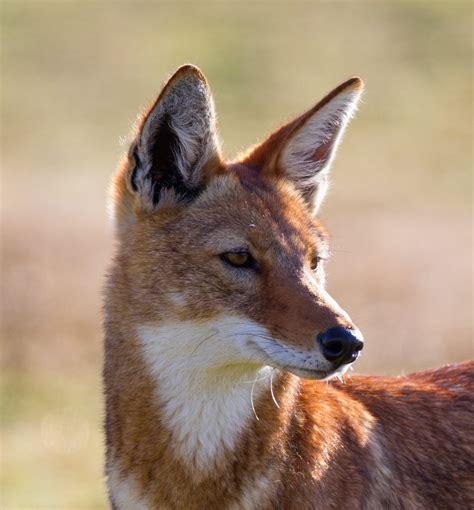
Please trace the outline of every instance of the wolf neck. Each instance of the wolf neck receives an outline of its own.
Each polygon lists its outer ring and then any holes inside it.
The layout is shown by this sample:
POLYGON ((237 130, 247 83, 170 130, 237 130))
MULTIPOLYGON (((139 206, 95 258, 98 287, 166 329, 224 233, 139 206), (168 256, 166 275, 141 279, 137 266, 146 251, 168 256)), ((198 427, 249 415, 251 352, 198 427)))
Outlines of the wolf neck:
MULTIPOLYGON (((249 434, 259 421, 258 410, 262 401, 271 402, 275 413, 279 413, 277 397, 272 391, 272 386, 279 388, 280 376, 270 367, 264 367, 253 364, 232 364, 232 349, 236 342, 228 340, 235 321, 224 320, 213 325, 193 325, 180 323, 171 325, 141 327, 138 332, 143 351, 143 356, 148 367, 155 386, 156 400, 163 426, 168 429, 174 454, 185 464, 193 468, 193 472, 204 474, 233 455, 245 433, 249 434)), ((237 327, 242 331, 242 324, 237 327)))

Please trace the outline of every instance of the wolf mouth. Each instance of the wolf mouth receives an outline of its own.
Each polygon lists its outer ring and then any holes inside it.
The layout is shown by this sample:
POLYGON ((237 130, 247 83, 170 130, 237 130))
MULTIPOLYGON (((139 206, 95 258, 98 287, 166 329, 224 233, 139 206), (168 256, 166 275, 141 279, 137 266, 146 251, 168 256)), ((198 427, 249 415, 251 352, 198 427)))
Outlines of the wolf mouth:
POLYGON ((323 370, 304 368, 293 366, 284 366, 284 370, 288 371, 302 378, 307 379, 324 380, 336 375, 337 370, 323 370))
POLYGON ((298 376, 305 379, 322 380, 329 380, 335 377, 344 375, 343 374, 347 371, 351 364, 347 364, 332 370, 323 370, 317 369, 305 368, 294 366, 286 366, 281 368, 298 376))

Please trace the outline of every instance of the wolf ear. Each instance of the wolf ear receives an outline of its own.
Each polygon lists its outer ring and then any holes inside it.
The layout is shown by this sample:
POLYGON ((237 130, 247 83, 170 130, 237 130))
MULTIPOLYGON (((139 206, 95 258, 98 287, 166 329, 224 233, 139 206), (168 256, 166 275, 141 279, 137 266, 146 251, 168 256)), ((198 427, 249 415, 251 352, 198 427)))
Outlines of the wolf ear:
POLYGON ((292 181, 310 206, 313 211, 317 211, 327 190, 329 169, 345 129, 355 111, 363 89, 363 82, 358 78, 352 78, 339 86, 311 109, 304 114, 285 125, 275 132, 264 142, 245 158, 244 163, 261 168, 263 172, 272 173, 292 181))
POLYGON ((212 96, 205 77, 197 67, 186 65, 178 69, 165 86, 157 99, 143 118, 140 124, 137 137, 130 150, 133 167, 129 175, 131 189, 137 195, 142 205, 149 209, 156 205, 165 190, 171 190, 181 200, 189 200, 198 194, 205 180, 205 173, 207 169, 220 164, 221 159, 215 126, 215 114, 212 96))

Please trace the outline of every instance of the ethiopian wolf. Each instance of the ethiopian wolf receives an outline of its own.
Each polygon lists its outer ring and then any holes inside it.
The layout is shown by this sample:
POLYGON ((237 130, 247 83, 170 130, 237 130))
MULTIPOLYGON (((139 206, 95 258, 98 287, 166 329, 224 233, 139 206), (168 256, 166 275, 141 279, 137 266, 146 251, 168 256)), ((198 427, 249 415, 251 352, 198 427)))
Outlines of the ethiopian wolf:
POLYGON ((173 75, 139 123, 133 142, 115 177, 112 198, 118 248, 108 278, 105 303, 106 468, 111 505, 115 509, 319 509, 474 509, 473 420, 473 364, 463 364, 397 378, 353 376, 344 383, 327 379, 345 373, 363 348, 363 336, 349 316, 325 290, 324 264, 329 252, 326 233, 316 217, 327 188, 329 169, 337 147, 362 95, 363 83, 358 77, 347 80, 305 113, 277 130, 234 162, 224 162, 218 145, 212 96, 204 75, 195 67, 186 64, 173 75))

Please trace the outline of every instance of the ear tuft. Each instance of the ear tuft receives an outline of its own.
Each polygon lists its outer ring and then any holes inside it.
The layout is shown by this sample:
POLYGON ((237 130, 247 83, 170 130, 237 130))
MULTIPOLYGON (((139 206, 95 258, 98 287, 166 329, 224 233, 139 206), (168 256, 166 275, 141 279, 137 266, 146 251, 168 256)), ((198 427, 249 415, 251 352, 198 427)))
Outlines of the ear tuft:
POLYGON ((191 65, 185 65, 178 69, 166 84, 161 93, 144 117, 140 125, 139 133, 132 150, 135 167, 132 172, 130 186, 139 195, 142 202, 149 208, 154 206, 159 202, 161 190, 172 190, 183 199, 189 199, 197 194, 204 181, 203 172, 208 165, 220 163, 220 153, 215 126, 216 122, 212 96, 205 77, 199 69, 191 65))

